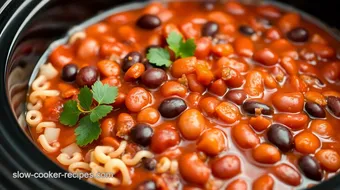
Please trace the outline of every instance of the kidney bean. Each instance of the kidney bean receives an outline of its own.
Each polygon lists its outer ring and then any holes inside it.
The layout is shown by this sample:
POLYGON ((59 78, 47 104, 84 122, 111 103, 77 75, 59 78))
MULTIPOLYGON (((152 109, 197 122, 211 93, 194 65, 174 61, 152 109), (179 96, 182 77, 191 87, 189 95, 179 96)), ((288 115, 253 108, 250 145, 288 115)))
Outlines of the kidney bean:
POLYGON ((223 77, 222 76, 222 72, 223 68, 227 68, 229 67, 239 72, 244 72, 248 71, 249 67, 249 65, 245 62, 242 60, 238 60, 234 58, 221 57, 217 62, 217 68, 215 69, 218 71, 214 74, 219 78, 223 77))
POLYGON ((311 42, 315 43, 326 44, 327 44, 327 42, 321 35, 316 33, 317 34, 313 34, 311 40, 311 42))
POLYGON ((222 79, 219 79, 215 81, 210 85, 209 90, 211 92, 219 96, 220 96, 224 95, 227 90, 227 88, 228 88, 226 84, 222 79))
POLYGON ((162 24, 161 20, 156 15, 148 14, 144 14, 146 15, 142 15, 137 21, 136 25, 140 27, 141 28, 145 29, 150 30, 154 29, 158 27, 162 24))
POLYGON ((137 63, 142 63, 142 59, 143 59, 142 55, 138 52, 131 52, 125 56, 122 62, 122 70, 125 72, 133 65, 137 63))
POLYGON ((286 14, 280 18, 278 22, 278 26, 283 33, 285 33, 289 31, 298 26, 299 26, 300 22, 301 19, 299 14, 295 13, 288 13, 286 14))
POLYGON ((112 105, 115 107, 119 107, 120 106, 124 103, 125 103, 126 94, 121 92, 118 92, 118 95, 115 101, 112 105))
POLYGON ((241 172, 241 162, 239 158, 237 156, 233 155, 228 155, 221 157, 213 161, 211 165, 212 173, 214 176, 223 179, 229 179, 237 175, 241 172))
POLYGON ((234 18, 230 15, 224 12, 217 11, 213 11, 208 14, 208 20, 216 22, 220 24, 228 24, 233 23, 235 22, 234 18))
POLYGON ((70 48, 63 45, 62 45, 60 46, 59 46, 53 50, 49 58, 49 59, 53 65, 53 66, 57 68, 61 68, 68 64, 72 61, 74 56, 71 51, 70 48))
POLYGON ((331 112, 333 114, 337 117, 340 117, 340 98, 332 96, 328 96, 327 99, 327 106, 328 108, 331 112))
POLYGON ((304 98, 303 94, 299 92, 287 93, 282 93, 278 92, 280 93, 275 93, 272 97, 272 102, 276 109, 283 112, 292 112, 290 113, 300 112, 303 110, 304 102, 304 98))
POLYGON ((168 79, 168 77, 165 72, 164 70, 157 68, 151 68, 144 72, 141 79, 144 85, 148 87, 149 88, 156 88, 158 87, 164 82, 168 79))
POLYGON ((203 93, 206 89, 204 85, 203 87, 203 83, 202 85, 197 79, 197 75, 195 74, 190 74, 186 76, 187 78, 188 85, 189 89, 193 92, 203 93))
POLYGON ((140 63, 135 63, 137 64, 132 65, 127 71, 124 76, 124 80, 128 82, 131 81, 133 81, 141 77, 145 70, 145 68, 144 64, 140 63))
POLYGON ((83 60, 87 60, 96 57, 98 54, 100 47, 99 43, 96 39, 92 38, 85 38, 85 39, 81 41, 78 48, 77 53, 78 58, 82 59, 83 60))
POLYGON ((198 110, 194 109, 189 109, 185 111, 184 111, 182 115, 179 118, 178 123, 178 127, 183 137, 189 140, 194 140, 198 138, 205 127, 205 121, 203 116, 198 110))
POLYGON ((200 100, 199 104, 198 104, 202 111, 208 115, 211 116, 215 113, 216 108, 220 103, 220 101, 214 97, 207 97, 200 100))
POLYGON ((276 146, 283 152, 287 152, 294 148, 293 136, 291 131, 288 128, 281 124, 272 124, 267 131, 267 139, 276 146))
POLYGON ((77 65, 73 64, 68 64, 64 66, 62 70, 61 76, 62 80, 66 81, 67 82, 71 82, 75 81, 77 75, 78 69, 77 65))
POLYGON ((128 49, 124 44, 117 42, 103 42, 100 47, 100 52, 99 52, 101 56, 105 57, 109 57, 113 55, 114 55, 118 57, 118 55, 126 55, 128 53, 128 49))
POLYGON ((200 59, 204 59, 209 56, 212 46, 212 43, 210 38, 206 37, 203 37, 196 40, 196 44, 195 57, 199 58, 200 59))
POLYGON ((205 153, 213 156, 217 155, 228 147, 227 141, 225 141, 226 136, 224 134, 220 129, 214 128, 213 129, 209 129, 204 132, 201 136, 197 142, 197 149, 204 152, 205 153))
POLYGON ((214 78, 214 74, 212 72, 209 68, 209 66, 207 62, 205 61, 198 61, 195 68, 197 77, 197 81, 206 86, 210 84, 214 78))
POLYGON ((267 66, 271 66, 277 64, 279 60, 279 58, 277 54, 271 50, 267 48, 266 48, 259 50, 254 53, 254 57, 253 58, 254 60, 267 66))
POLYGON ((234 43, 235 52, 240 55, 243 56, 247 57, 251 57, 254 53, 254 45, 252 41, 249 38, 245 37, 240 37, 236 39, 234 43))
POLYGON ((300 157, 298 160, 298 164, 300 169, 301 169, 305 176, 309 178, 314 180, 319 181, 322 179, 323 175, 320 165, 316 159, 308 155, 307 155, 300 157))
POLYGON ((317 104, 321 106, 323 106, 327 105, 327 102, 325 98, 321 93, 313 91, 309 91, 305 93, 305 98, 309 101, 317 104))
POLYGON ((301 176, 298 171, 297 171, 293 168, 290 166, 286 164, 281 164, 274 167, 274 175, 282 181, 287 184, 294 186, 298 186, 301 182, 301 176))
POLYGON ((281 154, 279 150, 275 147, 271 145, 267 144, 262 144, 253 149, 252 154, 253 157, 255 161, 265 164, 273 164, 277 162, 281 159, 281 154))
POLYGON ((161 93, 164 97, 169 97, 175 95, 182 97, 185 97, 187 92, 187 88, 183 85, 178 82, 174 81, 167 81, 162 85, 160 89, 161 93))
POLYGON ((171 98, 163 100, 161 104, 159 105, 158 109, 161 115, 166 118, 172 118, 176 117, 182 113, 187 107, 187 106, 184 100, 179 98, 171 98))
POLYGON ((308 46, 308 50, 309 50, 314 53, 318 56, 322 58, 324 58, 328 59, 334 57, 336 53, 335 54, 335 50, 331 47, 330 46, 318 43, 310 43, 308 46))
POLYGON ((135 126, 135 122, 131 115, 130 115, 126 113, 122 113, 118 115, 115 127, 116 133, 117 136, 121 138, 126 138, 132 127, 135 126))
POLYGON ((311 116, 317 118, 322 118, 326 117, 326 114, 323 108, 319 105, 315 103, 310 102, 306 102, 305 107, 306 112, 311 116))
POLYGON ((290 57, 286 56, 282 58, 280 62, 280 65, 284 68, 287 73, 287 74, 292 75, 297 75, 298 73, 298 67, 294 59, 290 57))
POLYGON ((252 189, 255 190, 273 190, 274 184, 274 180, 270 175, 266 174, 264 175, 263 175, 255 180, 252 185, 252 189))
MULTIPOLYGON (((104 84, 108 84, 110 86, 115 86, 119 87, 121 86, 121 82, 119 78, 117 77, 110 77, 106 78, 100 81, 104 84)), ((115 101, 116 104, 117 100, 117 98, 115 101)), ((125 96, 124 99, 125 101, 125 96)))
POLYGON ((304 114, 277 114, 273 116, 274 121, 278 123, 281 123, 294 130, 299 129, 300 129, 306 126, 308 121, 308 116, 304 114))
POLYGON ((301 27, 296 27, 298 28, 295 28, 291 30, 287 33, 287 38, 292 41, 297 42, 304 42, 308 41, 309 35, 308 29, 307 31, 306 29, 301 27))
POLYGON ((106 77, 116 76, 116 77, 120 75, 120 68, 119 64, 113 61, 107 60, 103 60, 97 63, 97 67, 100 73, 106 77))
POLYGON ((199 159, 196 153, 187 153, 183 155, 182 155, 179 160, 179 170, 180 172, 182 177, 187 181, 196 184, 205 184, 208 180, 211 172, 209 168, 199 159))
POLYGON ((257 113, 257 109, 259 113, 266 115, 272 115, 274 111, 273 110, 271 107, 263 103, 251 100, 250 100, 243 103, 242 108, 245 112, 251 115, 253 115, 257 113))
POLYGON ((150 103, 150 99, 151 99, 149 92, 147 91, 143 88, 139 87, 132 88, 126 96, 125 100, 125 104, 129 111, 134 112, 138 112, 142 110, 142 108, 143 108, 150 103))
POLYGON ((230 2, 225 3, 224 7, 227 12, 234 15, 241 15, 245 13, 246 11, 246 10, 243 6, 243 5, 238 2, 234 2, 228 1, 230 2))
POLYGON ((249 123, 256 131, 262 131, 266 129, 270 126, 271 122, 271 121, 266 118, 262 116, 258 116, 250 118, 249 123))
POLYGON ((195 92, 191 92, 188 96, 187 99, 189 107, 193 108, 197 108, 198 106, 198 104, 202 96, 200 93, 195 92))
POLYGON ((234 105, 228 102, 222 102, 217 106, 215 111, 216 111, 217 116, 222 120, 228 124, 232 124, 241 119, 241 115, 238 108, 234 105))
POLYGON ((234 49, 231 44, 216 44, 218 45, 214 45, 211 50, 212 52, 213 53, 218 56, 222 57, 223 56, 228 56, 234 53, 234 49))
POLYGON ((275 41, 273 40, 277 40, 281 38, 282 38, 282 34, 279 30, 278 28, 274 27, 273 27, 269 29, 265 32, 266 39, 267 38, 270 40, 275 41))
POLYGON ((170 124, 166 123, 164 123, 159 126, 155 128, 153 136, 152 135, 151 143, 150 147, 153 152, 157 153, 161 153, 168 149, 168 148, 173 147, 179 144, 181 139, 179 134, 175 128, 170 124))
POLYGON ((197 39, 199 37, 200 33, 200 28, 196 25, 195 25, 191 22, 188 22, 184 23, 180 25, 180 29, 182 33, 185 37, 185 38, 190 39, 190 38, 197 39))
POLYGON ((109 32, 110 28, 108 24, 104 23, 98 23, 90 26, 85 30, 87 35, 92 36, 102 35, 108 32, 109 32))
POLYGON ((244 82, 244 77, 237 71, 236 70, 229 67, 222 69, 222 78, 226 83, 229 87, 234 88, 236 88, 242 86, 244 82))
POLYGON ((272 89, 277 88, 278 85, 277 82, 272 75, 267 73, 268 72, 264 72, 262 73, 264 78, 264 83, 267 88, 272 89))
POLYGON ((264 91, 263 76, 261 72, 254 70, 248 73, 246 77, 246 82, 244 88, 244 90, 248 95, 253 96, 260 96, 264 91))
POLYGON ((320 141, 313 133, 305 131, 304 131, 296 135, 294 139, 295 145, 296 150, 302 153, 307 154, 313 154, 316 150, 316 149, 320 147, 320 141))
POLYGON ((150 125, 142 123, 138 123, 140 124, 135 125, 131 130, 129 135, 131 140, 136 143, 143 146, 147 146, 150 145, 152 137, 154 132, 150 125))
POLYGON ((335 91, 331 91, 333 90, 329 91, 326 91, 322 92, 322 94, 324 97, 328 97, 333 96, 339 98, 340 98, 340 93, 335 91))
POLYGON ((154 124, 159 120, 160 116, 160 114, 157 109, 151 107, 147 107, 149 108, 146 108, 140 111, 137 116, 137 121, 141 123, 145 123, 154 124))
POLYGON ((233 102, 238 105, 244 104, 243 103, 247 98, 247 94, 242 90, 232 90, 228 92, 225 96, 225 98, 233 102))
POLYGON ((182 76, 184 74, 190 74, 195 72, 196 65, 197 61, 196 57, 189 57, 187 58, 182 58, 177 60, 172 64, 171 68, 171 72, 174 77, 178 78, 182 76))
POLYGON ((240 179, 237 179, 228 184, 225 190, 247 190, 247 184, 244 180, 240 179))
POLYGON ((336 172, 340 167, 340 155, 335 151, 331 149, 322 149, 315 154, 315 158, 319 161, 321 166, 326 170, 330 172, 336 172))
POLYGON ((100 138, 102 139, 106 137, 111 137, 113 134, 115 123, 115 119, 113 118, 105 118, 107 119, 103 120, 100 126, 102 130, 101 135, 100 133, 100 138))
POLYGON ((91 66, 87 66, 82 68, 81 68, 78 73, 76 77, 76 83, 81 87, 86 86, 90 87, 97 81, 98 77, 98 73, 96 67, 91 66))
POLYGON ((328 138, 334 135, 334 131, 332 125, 328 122, 324 120, 312 120, 310 125, 310 129, 311 129, 313 133, 315 133, 319 136, 323 137, 324 138, 328 138))
POLYGON ((303 80, 296 76, 291 76, 289 82, 292 88, 292 90, 299 92, 307 92, 308 87, 306 83, 303 80))
POLYGON ((260 140, 256 133, 247 125, 245 124, 239 124, 231 128, 232 136, 236 142, 241 148, 248 149, 256 147, 260 142, 260 140))
POLYGON ((340 69, 339 62, 333 62, 326 64, 321 71, 323 75, 327 80, 334 81, 338 80, 340 77, 340 69))
POLYGON ((256 12, 261 15, 265 17, 272 18, 277 18, 281 17, 281 12, 278 8, 273 5, 261 5, 256 8, 256 12))

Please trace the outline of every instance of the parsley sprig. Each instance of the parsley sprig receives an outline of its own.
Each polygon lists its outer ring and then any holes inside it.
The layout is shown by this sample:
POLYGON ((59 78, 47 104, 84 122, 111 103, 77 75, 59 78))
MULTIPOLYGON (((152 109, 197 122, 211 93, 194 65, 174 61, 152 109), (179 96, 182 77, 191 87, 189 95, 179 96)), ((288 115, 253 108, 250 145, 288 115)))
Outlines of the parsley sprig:
MULTIPOLYGON (((171 32, 167 38, 166 40, 170 49, 175 53, 175 57, 176 59, 180 57, 182 58, 189 57, 193 56, 196 48, 196 43, 195 45, 194 39, 189 39, 184 42, 182 36, 176 32, 171 32)), ((171 59, 170 61, 170 56, 169 51, 163 48, 152 48, 148 51, 147 58, 150 63, 154 64, 157 66, 162 66, 169 67, 172 63, 171 59)))
POLYGON ((106 116, 111 112, 113 108, 110 104, 114 103, 117 97, 118 93, 117 87, 112 87, 106 84, 104 85, 98 80, 92 87, 92 91, 87 87, 81 88, 78 96, 78 100, 70 100, 65 103, 64 104, 63 112, 61 114, 59 120, 61 124, 72 127, 76 125, 79 120, 79 126, 75 129, 76 139, 76 143, 80 146, 84 146, 91 143, 98 138, 101 133, 101 130, 99 120, 106 116), (85 115, 80 120, 80 115, 85 115), (95 104, 93 98, 96 102, 95 104))

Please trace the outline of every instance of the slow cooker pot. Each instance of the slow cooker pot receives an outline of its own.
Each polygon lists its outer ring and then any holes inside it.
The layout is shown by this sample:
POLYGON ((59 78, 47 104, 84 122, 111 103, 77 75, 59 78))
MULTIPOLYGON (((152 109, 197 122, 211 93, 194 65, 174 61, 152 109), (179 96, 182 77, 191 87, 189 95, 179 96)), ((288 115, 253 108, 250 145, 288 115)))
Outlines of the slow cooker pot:
MULTIPOLYGON (((0 189, 7 189, 99 189, 83 181, 75 178, 29 178, 19 179, 13 178, 13 173, 19 172, 66 172, 50 160, 41 152, 31 140, 30 135, 25 123, 25 104, 28 86, 28 82, 35 66, 39 59, 51 43, 55 40, 63 36, 73 26, 103 11, 132 1, 126 0, 33 0, 8 0, 0 3, 0 67, 0 89, 1 93, 0 98, 1 105, 0 110, 0 189)), ((306 13, 301 13, 305 18, 310 20, 327 30, 340 40, 340 36, 337 32, 336 28, 340 28, 340 24, 337 20, 336 12, 340 2, 331 0, 327 1, 287 0, 283 1, 291 6, 288 6, 278 1, 267 1, 264 3, 274 3, 284 9, 293 10, 293 7, 301 9, 311 14, 333 27, 328 27, 306 13)), ((310 189, 340 189, 340 175, 338 175, 310 189)))

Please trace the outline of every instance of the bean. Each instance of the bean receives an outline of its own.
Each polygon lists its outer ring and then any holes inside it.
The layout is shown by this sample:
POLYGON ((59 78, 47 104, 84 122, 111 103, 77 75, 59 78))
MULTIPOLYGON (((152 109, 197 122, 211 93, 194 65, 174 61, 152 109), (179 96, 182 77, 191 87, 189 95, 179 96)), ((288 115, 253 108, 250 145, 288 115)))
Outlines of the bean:
POLYGON ((315 158, 319 161, 321 166, 326 170, 330 172, 336 172, 340 167, 340 155, 335 151, 331 149, 322 149, 316 153, 315 158))
POLYGON ((308 41, 309 36, 309 32, 305 28, 299 27, 293 29, 287 33, 287 38, 292 41, 297 42, 304 42, 308 41))
POLYGON ((259 71, 253 70, 248 73, 246 77, 246 82, 244 88, 244 90, 248 95, 253 96, 260 96, 264 91, 264 78, 263 73, 259 71))
POLYGON ((115 123, 115 119, 111 118, 106 118, 103 122, 102 120, 101 126, 100 126, 102 130, 102 132, 100 136, 101 140, 102 139, 106 137, 111 137, 113 134, 115 123))
POLYGON ((146 14, 142 16, 137 20, 137 26, 141 28, 150 30, 154 29, 158 27, 162 24, 162 22, 158 16, 149 14, 146 14))
POLYGON ((148 181, 145 181, 138 185, 135 189, 136 190, 157 190, 157 186, 156 182, 155 182, 151 180, 146 180, 148 181))
POLYGON ((310 43, 307 48, 310 51, 314 53, 318 56, 322 58, 324 58, 328 59, 334 57, 336 53, 334 49, 334 48, 330 47, 332 46, 316 43, 310 43))
POLYGON ((220 101, 214 97, 207 97, 200 100, 199 104, 198 104, 200 108, 201 108, 203 112, 210 116, 214 114, 217 106, 220 104, 220 101))
POLYGON ((323 108, 318 104, 311 102, 307 102, 305 105, 305 109, 308 114, 313 117, 318 118, 325 118, 326 116, 326 114, 323 108))
POLYGON ((232 14, 237 15, 241 15, 245 13, 246 11, 242 4, 241 4, 237 2, 233 2, 229 1, 225 4, 224 8, 225 6, 226 11, 232 14))
POLYGON ((142 110, 145 106, 149 104, 151 98, 149 92, 147 91, 143 88, 139 87, 134 87, 136 88, 131 89, 127 95, 126 96, 125 100, 125 104, 129 111, 134 112, 138 112, 142 110))
POLYGON ((196 71, 197 81, 203 85, 208 86, 214 79, 214 75, 212 71, 211 71, 209 67, 209 63, 205 61, 199 60, 198 62, 197 60, 196 69, 195 67, 196 71))
POLYGON ((202 2, 201 5, 202 8, 207 11, 212 11, 214 9, 215 5, 215 3, 213 2, 202 2))
POLYGON ((298 171, 297 171, 289 165, 285 164, 281 164, 274 167, 274 175, 279 179, 285 183, 294 186, 298 186, 301 182, 301 176, 298 171))
POLYGON ((309 118, 308 117, 307 115, 303 114, 277 114, 273 116, 273 118, 275 122, 283 124, 288 127, 295 130, 298 129, 300 129, 306 126, 309 118))
POLYGON ((237 175, 241 172, 241 162, 239 158, 237 156, 233 155, 227 155, 213 161, 212 165, 211 163, 212 174, 216 177, 223 179, 229 179, 237 175))
POLYGON ((218 44, 213 46, 211 51, 216 55, 221 57, 224 56, 228 56, 234 53, 234 49, 232 45, 230 44, 218 44))
POLYGON ((155 88, 159 87, 162 83, 168 79, 168 77, 165 72, 164 70, 157 68, 151 68, 144 72, 141 79, 143 84, 149 88, 155 88))
POLYGON ((217 116, 222 120, 228 124, 231 124, 236 122, 241 119, 241 115, 239 111, 238 106, 237 108, 234 104, 227 102, 222 102, 217 106, 215 111, 216 111, 217 116))
POLYGON ((241 25, 239 28, 239 32, 247 36, 251 36, 251 35, 255 34, 255 30, 249 26, 245 25, 241 25))
POLYGON ((261 5, 256 8, 257 13, 265 17, 272 18, 279 18, 281 16, 281 12, 279 8, 278 8, 273 5, 261 5))
POLYGON ((280 39, 282 36, 282 35, 278 28, 274 27, 273 27, 269 29, 268 29, 265 34, 266 38, 268 38, 268 39, 273 41, 276 40, 280 39))
POLYGON ((178 123, 178 127, 183 137, 189 140, 194 140, 198 138, 205 127, 205 121, 203 115, 198 110, 194 109, 189 109, 185 111, 184 111, 182 115, 179 118, 178 123))
POLYGON ((133 126, 135 126, 135 122, 132 116, 126 113, 122 113, 118 115, 115 127, 116 132, 116 136, 123 138, 127 138, 128 135, 133 126))
POLYGON ((137 121, 143 123, 155 124, 159 119, 160 118, 160 114, 157 109, 151 107, 147 107, 149 108, 146 108, 139 112, 137 116, 137 121))
POLYGON ((279 62, 279 57, 276 53, 271 50, 267 48, 263 48, 265 49, 261 49, 255 52, 253 58, 254 60, 267 66, 271 66, 274 65, 279 62))
POLYGON ((273 108, 263 103, 250 100, 243 103, 242 108, 247 114, 254 115, 258 112, 265 115, 272 115, 274 111, 273 112, 273 108))
POLYGON ((280 29, 283 33, 287 33, 288 32, 294 28, 298 27, 301 19, 299 14, 297 13, 287 13, 279 19, 277 24, 280 29))
POLYGON ((100 73, 106 77, 111 77, 113 76, 118 77, 120 74, 120 68, 119 64, 113 61, 107 60, 102 60, 97 63, 97 67, 100 73))
POLYGON ((319 136, 323 137, 324 138, 328 138, 334 135, 334 130, 332 126, 328 121, 322 120, 313 120, 310 125, 310 129, 311 129, 313 133, 315 133, 319 136))
POLYGON ((321 88, 325 87, 325 85, 318 77, 310 75, 300 75, 300 77, 307 85, 312 86, 316 88, 321 88))
POLYGON ((332 96, 328 96, 327 99, 327 106, 332 113, 333 114, 337 117, 340 117, 340 98, 332 96))
POLYGON ((142 159, 142 163, 144 167, 144 168, 150 171, 151 171, 155 170, 157 163, 157 161, 153 158, 144 158, 142 159))
POLYGON ((143 58, 141 54, 138 52, 131 52, 125 56, 122 62, 122 70, 125 72, 133 65, 137 63, 141 63, 143 58))
POLYGON ((87 66, 82 68, 81 68, 78 73, 76 77, 76 83, 81 87, 85 86, 85 85, 89 87, 91 86, 97 81, 98 77, 98 73, 96 68, 92 66, 87 66))
POLYGON ((183 85, 178 82, 174 81, 167 81, 162 85, 160 89, 161 93, 164 97, 169 97, 175 95, 182 97, 185 97, 187 92, 187 90, 186 86, 183 85))
POLYGON ((294 141, 296 150, 304 154, 313 154, 319 148, 321 144, 319 138, 312 133, 307 131, 304 131, 295 136, 294 141))
POLYGON ((77 79, 76 78, 78 70, 78 69, 77 65, 73 64, 68 64, 64 66, 62 70, 61 77, 64 81, 68 82, 72 82, 77 79))
POLYGON ((231 128, 232 136, 236 142, 241 148, 248 149, 256 147, 260 142, 260 140, 256 133, 247 125, 245 124, 239 124, 231 128))
POLYGON ((137 64, 132 65, 127 71, 124 76, 124 80, 127 82, 135 81, 136 80, 142 76, 145 70, 145 68, 144 64, 140 63, 135 63, 137 64))
POLYGON ((182 113, 187 107, 187 106, 184 100, 179 98, 171 98, 163 100, 158 109, 161 115, 166 118, 172 118, 176 117, 182 113))
POLYGON ((179 169, 181 176, 182 174, 183 179, 189 182, 202 185, 205 184, 208 180, 210 176, 211 171, 210 170, 198 157, 196 153, 187 153, 183 155, 182 155, 179 160, 179 169))
POLYGON ((255 47, 254 46, 253 42, 249 38, 245 37, 240 37, 236 39, 234 43, 235 51, 238 54, 242 56, 249 57, 253 56, 255 47))
POLYGON ((242 90, 232 90, 230 91, 226 94, 225 98, 233 102, 238 105, 244 104, 243 103, 244 101, 247 97, 246 93, 242 90))
POLYGON ((314 180, 319 181, 322 179, 323 175, 320 165, 316 159, 308 155, 307 155, 300 157, 298 160, 298 164, 301 170, 304 174, 307 177, 314 180))
POLYGON ((302 93, 298 92, 293 92, 295 93, 275 93, 272 98, 272 102, 276 109, 283 112, 289 112, 293 113, 300 112, 303 110, 304 102, 304 97, 302 93))
POLYGON ((258 178, 253 182, 252 189, 255 190, 273 190, 274 182, 273 178, 270 175, 266 174, 258 178))
POLYGON ((195 72, 195 68, 197 60, 197 58, 195 57, 187 57, 189 58, 184 58, 178 59, 172 64, 171 68, 171 72, 174 77, 178 78, 182 77, 183 74, 190 74, 195 72))
POLYGON ((161 153, 168 149, 168 148, 176 146, 178 144, 179 144, 181 138, 179 134, 175 128, 170 124, 168 123, 164 123, 156 128, 152 137, 150 147, 153 152, 157 153, 161 153))
POLYGON ((213 37, 214 36, 218 33, 219 29, 219 27, 218 23, 212 21, 208 21, 210 22, 205 23, 202 28, 202 36, 209 36, 213 37))
POLYGON ((227 141, 225 141, 225 136, 223 132, 219 129, 215 128, 214 129, 210 129, 205 131, 201 136, 197 142, 197 149, 209 155, 213 155, 213 156, 217 155, 224 150, 227 146, 227 141))
POLYGON ((68 64, 72 61, 74 56, 72 53, 71 49, 65 45, 60 45, 62 46, 59 46, 53 50, 49 58, 54 67, 58 68, 62 68, 68 64))
POLYGON ((287 152, 294 148, 293 136, 291 131, 288 128, 281 124, 272 124, 267 131, 267 136, 268 140, 276 146, 283 152, 287 152))
POLYGON ((151 139, 153 135, 153 130, 150 126, 150 125, 142 123, 139 123, 132 128, 130 132, 130 137, 132 141, 138 144, 143 146, 147 146, 151 143, 151 139))
POLYGON ((196 40, 196 44, 195 57, 197 57, 199 59, 204 59, 209 56, 212 46, 212 40, 208 37, 203 37, 196 40))
POLYGON ((97 56, 100 48, 100 44, 99 43, 96 39, 92 38, 85 38, 85 39, 81 41, 78 47, 77 54, 78 58, 82 59, 83 60, 91 59, 97 56))
POLYGON ((265 164, 273 164, 277 162, 281 159, 281 154, 277 148, 271 145, 267 144, 262 144, 253 149, 252 154, 253 157, 255 161, 265 164))
POLYGON ((247 190, 247 184, 244 180, 240 179, 237 179, 228 184, 225 190, 247 190))
POLYGON ((197 80, 197 75, 195 74, 190 74, 186 76, 187 82, 189 89, 193 92, 197 92, 201 94, 206 90, 206 87, 201 83, 197 80))
POLYGON ((210 85, 209 90, 211 92, 219 96, 220 96, 224 95, 227 90, 227 88, 228 88, 226 84, 222 79, 219 79, 215 81, 210 85))
POLYGON ((256 131, 262 131, 266 129, 270 126, 271 122, 270 120, 262 116, 258 116, 250 118, 249 123, 256 131))

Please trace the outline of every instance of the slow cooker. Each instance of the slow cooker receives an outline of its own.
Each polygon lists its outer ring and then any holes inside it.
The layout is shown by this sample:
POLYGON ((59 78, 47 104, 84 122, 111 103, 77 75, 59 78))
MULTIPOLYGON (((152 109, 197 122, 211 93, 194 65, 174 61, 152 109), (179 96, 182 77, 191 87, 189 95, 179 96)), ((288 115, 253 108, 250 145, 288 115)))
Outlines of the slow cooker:
MULTIPOLYGON (((139 1, 125 0, 8 0, 4 2, 0 2, 0 44, 1 48, 0 55, 1 71, 0 87, 1 91, 0 100, 1 104, 0 111, 0 189, 99 189, 94 186, 76 178, 23 178, 19 179, 14 177, 14 173, 19 172, 66 172, 56 164, 47 158, 36 146, 31 140, 29 131, 26 127, 24 118, 25 104, 28 86, 28 81, 36 64, 49 45, 55 40, 65 35, 70 28, 98 14, 102 11, 128 3, 139 1)), ((339 38, 340 34, 336 28, 340 28, 340 24, 337 19, 337 10, 340 6, 340 2, 331 0, 319 1, 293 0, 280 1, 265 1, 265 3, 273 3, 287 10, 294 10, 299 9, 308 13, 298 11, 306 18, 312 21, 339 38), (327 23, 327 26, 321 22, 327 23)), ((340 176, 338 175, 311 188, 312 189, 340 189, 340 176)))

